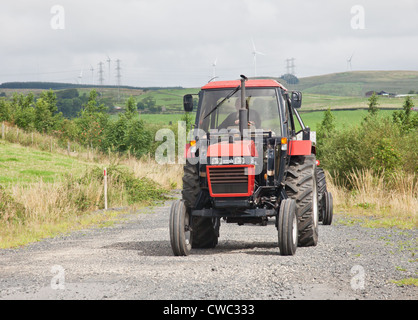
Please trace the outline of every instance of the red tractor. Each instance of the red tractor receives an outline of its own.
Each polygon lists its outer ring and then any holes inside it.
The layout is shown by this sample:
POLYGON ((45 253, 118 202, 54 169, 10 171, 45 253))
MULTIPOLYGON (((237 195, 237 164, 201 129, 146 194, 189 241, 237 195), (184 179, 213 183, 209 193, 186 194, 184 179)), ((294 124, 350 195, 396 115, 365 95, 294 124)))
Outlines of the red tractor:
MULTIPOLYGON (((315 133, 305 126, 297 110, 301 107, 302 97, 301 93, 296 91, 290 92, 278 81, 265 79, 249 80, 244 76, 239 80, 210 82, 201 88, 192 138, 186 149, 186 164, 184 168, 182 199, 176 201, 171 205, 169 225, 171 244, 174 255, 188 255, 192 248, 213 248, 218 244, 219 232, 221 222, 243 224, 250 224, 266 226, 269 219, 275 219, 275 225, 278 231, 278 244, 281 255, 294 255, 298 246, 315 246, 318 241, 318 222, 321 218, 324 224, 330 224, 332 219, 332 195, 326 191, 325 177, 322 170, 317 169, 315 133), (296 132, 296 120, 300 125, 301 131, 296 132)), ((193 111, 193 95, 185 95, 183 100, 186 113, 193 111)))

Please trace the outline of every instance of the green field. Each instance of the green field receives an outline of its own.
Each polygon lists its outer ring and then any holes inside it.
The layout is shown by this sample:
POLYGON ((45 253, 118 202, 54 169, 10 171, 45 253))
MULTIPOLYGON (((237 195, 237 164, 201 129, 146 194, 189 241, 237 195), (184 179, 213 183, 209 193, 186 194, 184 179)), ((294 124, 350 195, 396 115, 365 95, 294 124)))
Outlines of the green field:
POLYGON ((286 86, 290 89, 296 89, 308 94, 321 94, 337 96, 347 96, 364 97, 365 93, 373 90, 378 92, 382 91, 398 94, 406 94, 410 91, 418 92, 418 71, 404 71, 359 71, 335 73, 309 77, 300 78, 299 84, 294 86, 286 86))
MULTIPOLYGON (((335 120, 336 129, 341 129, 346 127, 359 125, 369 112, 364 108, 363 110, 332 110, 335 120)), ((164 126, 169 125, 170 121, 173 124, 177 123, 177 121, 181 121, 183 114, 141 114, 141 119, 146 123, 155 125, 164 126)), ((302 109, 300 113, 305 125, 310 127, 314 131, 316 131, 319 123, 323 120, 324 112, 326 111, 317 111, 307 112, 302 109)), ((395 110, 380 110, 379 115, 386 117, 390 117, 395 110)), ((192 115, 193 119, 194 119, 195 115, 192 115)))
MULTIPOLYGON (((169 125, 170 123, 174 124, 181 120, 184 115, 183 113, 178 113, 176 114, 142 114, 140 115, 140 119, 146 122, 146 123, 164 125, 169 125)), ((195 116, 193 113, 193 118, 194 120, 195 116)))
MULTIPOLYGON (((366 110, 332 110, 335 120, 336 129, 342 129, 347 127, 359 125, 369 112, 366 110)), ((304 122, 305 126, 309 126, 313 131, 317 131, 318 125, 323 119, 324 111, 316 111, 314 112, 302 112, 301 117, 304 122)), ((394 110, 380 110, 379 115, 386 117, 390 117, 394 110)))
MULTIPOLYGON (((325 110, 329 107, 332 109, 367 109, 368 98, 364 97, 337 96, 303 93, 302 102, 302 106, 303 110, 325 110)), ((189 92, 194 93, 194 89, 182 89, 177 95, 165 94, 163 90, 157 91, 159 92, 151 91, 137 98, 137 102, 148 96, 152 96, 156 101, 156 105, 166 107, 166 113, 182 113, 183 109, 182 103, 183 95, 189 92)), ((401 108, 405 98, 399 98, 379 97, 379 108, 385 109, 386 108, 401 108)), ((418 101, 418 97, 412 97, 415 105, 418 101)), ((169 90, 172 92, 176 90, 169 90)))
MULTIPOLYGON (((335 118, 335 126, 337 130, 353 126, 359 125, 368 113, 364 108, 363 110, 333 110, 331 111, 335 118)), ((169 125, 170 123, 175 124, 180 121, 183 115, 181 114, 141 114, 141 118, 146 124, 161 126, 161 127, 169 125)), ((305 125, 306 126, 311 128, 311 130, 316 131, 324 116, 324 111, 309 111, 307 112, 302 109, 300 114, 305 125)), ((386 117, 391 117, 394 110, 380 110, 379 115, 386 117)), ((193 114, 193 122, 195 116, 193 114)))
POLYGON ((69 173, 80 172, 88 166, 88 163, 61 154, 46 152, 28 148, 17 144, 13 144, 0 140, 0 184, 5 185, 13 184, 25 185, 37 182, 41 180, 46 183, 54 182, 61 179, 65 173, 69 173))
MULTIPOLYGON (((332 109, 338 109, 367 108, 368 98, 363 96, 359 97, 351 96, 343 96, 302 92, 303 96, 302 101, 302 108, 306 110, 311 110, 326 109, 329 107, 332 109)), ((170 113, 175 112, 175 113, 182 112, 183 109, 182 104, 183 95, 189 93, 193 94, 198 92, 198 89, 173 89, 165 91, 166 90, 150 91, 135 98, 139 101, 149 96, 153 97, 156 101, 156 106, 162 106, 166 108, 166 112, 170 113)), ((393 98, 380 96, 379 99, 379 108, 401 108, 405 98, 393 98)), ((417 95, 412 97, 416 105, 418 101, 417 95)))
MULTIPOLYGON (((336 96, 327 95, 313 94, 302 93, 302 110, 324 110, 330 108, 334 110, 343 109, 368 109, 368 98, 364 97, 336 96)), ((389 97, 379 96, 378 98, 379 108, 384 109, 401 109, 405 99, 404 97, 389 97)), ((416 106, 418 102, 418 97, 413 95, 412 100, 416 106)))
POLYGON ((175 112, 183 112, 183 96, 187 94, 197 94, 200 89, 194 89, 191 88, 187 89, 172 89, 150 90, 145 92, 139 97, 138 101, 150 96, 156 100, 156 106, 160 106, 166 109, 166 112, 170 113, 175 112))

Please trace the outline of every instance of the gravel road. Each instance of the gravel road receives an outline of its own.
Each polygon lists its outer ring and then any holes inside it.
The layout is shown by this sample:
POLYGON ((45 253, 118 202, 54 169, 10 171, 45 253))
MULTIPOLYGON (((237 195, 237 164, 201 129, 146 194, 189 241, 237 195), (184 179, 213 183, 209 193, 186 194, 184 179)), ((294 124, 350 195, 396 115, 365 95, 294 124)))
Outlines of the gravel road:
POLYGON ((344 217, 338 216, 332 226, 320 225, 318 246, 298 249, 295 256, 280 256, 277 244, 277 231, 273 224, 266 226, 241 226, 223 223, 220 230, 221 234, 218 245, 215 249, 195 250, 188 257, 174 257, 171 250, 168 227, 170 200, 163 205, 142 209, 137 212, 125 215, 121 221, 110 227, 89 229, 42 241, 17 249, 0 250, 0 299, 55 299, 112 299, 116 300, 135 299, 171 300, 242 299, 268 300, 287 299, 389 299, 417 300, 418 288, 411 286, 398 286, 391 281, 417 277, 416 239, 417 230, 405 231, 395 229, 373 229, 344 224, 344 217))

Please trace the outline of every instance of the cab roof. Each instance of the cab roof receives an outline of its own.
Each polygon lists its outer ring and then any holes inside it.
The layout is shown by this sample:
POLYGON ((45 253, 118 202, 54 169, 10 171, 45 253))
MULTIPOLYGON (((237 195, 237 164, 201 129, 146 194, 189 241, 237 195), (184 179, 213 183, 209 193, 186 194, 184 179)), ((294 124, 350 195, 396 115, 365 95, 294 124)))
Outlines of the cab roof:
MULTIPOLYGON (((263 87, 278 87, 284 89, 282 90, 287 90, 282 84, 275 80, 271 79, 256 79, 250 80, 252 79, 245 81, 245 86, 246 88, 263 87)), ((202 90, 209 89, 214 89, 235 88, 239 86, 240 86, 241 82, 240 80, 232 80, 228 81, 218 81, 210 82, 204 86, 203 85, 202 90)))

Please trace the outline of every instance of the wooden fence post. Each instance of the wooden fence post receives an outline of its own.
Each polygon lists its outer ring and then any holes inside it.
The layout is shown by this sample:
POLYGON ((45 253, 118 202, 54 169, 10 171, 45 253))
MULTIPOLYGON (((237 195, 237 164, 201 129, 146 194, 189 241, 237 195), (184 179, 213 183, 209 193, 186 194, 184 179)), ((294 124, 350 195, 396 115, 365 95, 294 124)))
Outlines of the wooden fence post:
POLYGON ((104 168, 104 197, 105 205, 105 209, 106 211, 108 207, 107 200, 107 170, 108 169, 104 168))

